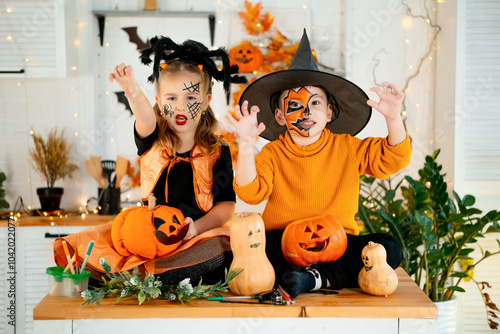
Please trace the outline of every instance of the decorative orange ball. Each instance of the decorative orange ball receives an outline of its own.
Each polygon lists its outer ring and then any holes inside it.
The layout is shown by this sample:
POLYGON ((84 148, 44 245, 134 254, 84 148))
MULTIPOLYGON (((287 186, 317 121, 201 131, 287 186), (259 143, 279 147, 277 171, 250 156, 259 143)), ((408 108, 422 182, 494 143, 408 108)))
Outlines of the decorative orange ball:
POLYGON ((318 217, 296 221, 288 225, 284 231, 281 243, 282 251, 283 255, 288 262, 303 267, 320 262, 329 262, 337 260, 344 254, 347 246, 347 235, 341 223, 330 215, 322 217, 318 217))
POLYGON ((171 253, 179 247, 188 231, 189 226, 185 223, 183 213, 176 208, 158 205, 152 211, 146 206, 133 207, 123 211, 116 217, 112 225, 111 234, 114 247, 119 254, 126 256, 137 255, 149 259, 153 259, 156 257, 161 257, 171 253))
POLYGON ((250 42, 244 41, 238 45, 234 47, 229 50, 230 61, 231 65, 238 65, 240 73, 251 73, 259 69, 263 64, 264 59, 262 54, 259 48, 255 46, 250 42))

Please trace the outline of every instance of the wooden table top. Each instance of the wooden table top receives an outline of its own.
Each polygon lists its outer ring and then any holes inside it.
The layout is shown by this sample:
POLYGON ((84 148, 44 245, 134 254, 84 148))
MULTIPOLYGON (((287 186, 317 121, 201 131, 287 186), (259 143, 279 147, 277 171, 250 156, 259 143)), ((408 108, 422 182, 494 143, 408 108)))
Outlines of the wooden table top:
POLYGON ((313 293, 300 294, 295 300, 295 304, 281 306, 261 304, 252 305, 248 304, 222 303, 217 301, 195 300, 189 303, 184 303, 153 299, 138 306, 137 298, 122 298, 118 304, 114 297, 106 298, 98 305, 82 305, 84 300, 80 298, 46 296, 33 310, 33 320, 104 319, 177 318, 237 318, 260 317, 276 318, 293 317, 322 317, 345 318, 437 318, 437 308, 434 304, 402 269, 398 267, 397 271, 399 282, 397 290, 387 297, 378 297, 365 294, 359 289, 341 289, 337 295, 325 295, 313 293))
MULTIPOLYGON (((30 216, 24 215, 20 217, 15 221, 9 221, 16 226, 89 226, 98 225, 106 223, 112 222, 117 215, 109 215, 89 214, 83 217, 78 214, 70 214, 72 215, 56 216, 58 215, 50 216, 30 216)), ((0 226, 7 226, 7 221, 2 221, 0 226)))

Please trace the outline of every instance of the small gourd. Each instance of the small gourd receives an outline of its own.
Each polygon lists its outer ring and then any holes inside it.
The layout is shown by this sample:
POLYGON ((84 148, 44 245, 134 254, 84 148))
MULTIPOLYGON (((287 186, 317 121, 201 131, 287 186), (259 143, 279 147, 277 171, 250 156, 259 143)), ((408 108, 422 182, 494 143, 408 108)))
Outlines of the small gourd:
POLYGON ((362 291, 369 294, 377 296, 386 296, 393 293, 396 289, 398 285, 398 278, 393 268, 386 263, 387 253, 383 245, 371 241, 362 249, 362 259, 364 266, 359 273, 358 280, 359 285, 362 291))
POLYGON ((232 292, 237 295, 255 295, 272 289, 275 282, 275 271, 267 257, 265 251, 266 244, 264 223, 259 213, 249 212, 243 212, 234 216, 229 222, 230 234, 230 243, 233 254, 233 260, 231 265, 229 271, 236 269, 244 269, 234 279, 229 282, 229 287, 232 292))

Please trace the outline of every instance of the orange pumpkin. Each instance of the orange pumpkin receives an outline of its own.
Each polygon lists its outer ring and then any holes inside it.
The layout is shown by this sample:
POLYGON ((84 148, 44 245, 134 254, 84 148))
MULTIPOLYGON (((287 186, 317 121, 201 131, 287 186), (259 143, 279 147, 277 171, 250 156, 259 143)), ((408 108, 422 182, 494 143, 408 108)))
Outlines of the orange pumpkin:
POLYGON ((146 206, 133 207, 123 211, 116 217, 112 225, 111 234, 113 244, 117 252, 121 255, 126 256, 137 255, 149 259, 153 259, 156 257, 161 257, 173 252, 181 245, 189 227, 184 221, 184 217, 181 211, 172 207, 159 205, 151 209, 146 206))
POLYGON ((296 221, 288 225, 284 231, 281 243, 282 251, 283 255, 288 262, 303 267, 319 262, 330 262, 339 259, 345 252, 347 245, 347 236, 345 231, 340 222, 330 215, 322 217, 318 217, 296 221))
POLYGON ((241 295, 255 295, 273 288, 275 281, 275 271, 267 257, 265 250, 266 244, 264 223, 259 213, 251 212, 243 212, 234 216, 229 222, 230 232, 230 242, 233 255, 233 260, 229 270, 240 269, 244 269, 235 278, 228 283, 230 289, 234 294, 241 295))
POLYGON ((231 65, 238 65, 240 73, 251 73, 258 70, 263 64, 264 59, 262 54, 259 48, 253 45, 252 43, 247 41, 243 41, 238 45, 234 47, 229 50, 230 61, 231 65))

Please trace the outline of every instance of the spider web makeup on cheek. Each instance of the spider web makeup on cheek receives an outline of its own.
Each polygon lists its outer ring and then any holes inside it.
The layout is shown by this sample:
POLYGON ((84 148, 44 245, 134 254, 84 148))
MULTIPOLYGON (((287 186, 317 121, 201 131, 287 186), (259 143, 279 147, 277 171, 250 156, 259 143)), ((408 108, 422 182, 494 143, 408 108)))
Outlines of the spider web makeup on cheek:
POLYGON ((187 103, 188 111, 190 114, 193 121, 198 114, 201 109, 202 103, 200 102, 195 102, 191 104, 187 103))
POLYGON ((163 108, 163 113, 165 117, 168 116, 172 117, 173 115, 173 111, 171 105, 164 105, 163 108))
POLYGON ((200 82, 194 84, 191 82, 190 81, 190 86, 187 86, 184 82, 184 87, 186 87, 182 90, 187 90, 189 92, 200 92, 200 82))

